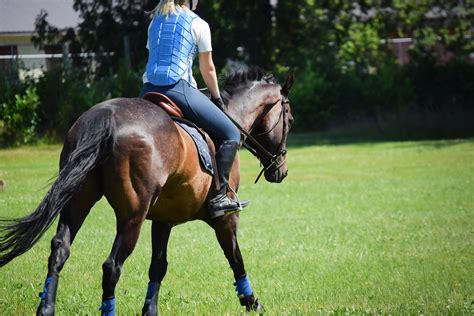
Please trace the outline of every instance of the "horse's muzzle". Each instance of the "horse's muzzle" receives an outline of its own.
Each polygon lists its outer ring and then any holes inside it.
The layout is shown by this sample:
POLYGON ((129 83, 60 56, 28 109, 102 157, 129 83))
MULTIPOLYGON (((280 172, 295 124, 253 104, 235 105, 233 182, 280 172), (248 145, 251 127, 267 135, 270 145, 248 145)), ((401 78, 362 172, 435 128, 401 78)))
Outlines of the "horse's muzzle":
POLYGON ((283 180, 288 174, 288 168, 286 163, 285 163, 279 167, 274 169, 272 168, 268 170, 264 173, 265 178, 268 182, 275 183, 281 183, 283 180))

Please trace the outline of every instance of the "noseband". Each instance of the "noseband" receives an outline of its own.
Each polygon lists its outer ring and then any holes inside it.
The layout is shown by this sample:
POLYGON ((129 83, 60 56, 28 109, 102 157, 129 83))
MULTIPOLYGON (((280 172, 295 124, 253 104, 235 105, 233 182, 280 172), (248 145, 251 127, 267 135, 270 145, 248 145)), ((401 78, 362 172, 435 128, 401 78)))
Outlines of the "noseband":
MULTIPOLYGON (((275 129, 279 122, 283 119, 283 125, 281 142, 280 143, 275 154, 270 153, 262 144, 251 135, 253 128, 248 132, 243 129, 239 124, 226 113, 224 112, 229 118, 233 122, 246 138, 243 145, 250 152, 259 159, 263 167, 255 181, 256 184, 263 173, 276 165, 279 160, 283 158, 276 168, 282 167, 286 160, 285 156, 287 152, 283 147, 286 139, 285 135, 287 130, 286 113, 289 102, 287 98, 286 100, 282 101, 282 109, 277 122, 267 131, 256 135, 261 136, 268 134, 275 129), (263 161, 267 161, 269 162, 265 167, 263 161)), ((257 121, 261 122, 266 114, 282 99, 280 99, 269 107, 268 110, 262 113, 257 121)))

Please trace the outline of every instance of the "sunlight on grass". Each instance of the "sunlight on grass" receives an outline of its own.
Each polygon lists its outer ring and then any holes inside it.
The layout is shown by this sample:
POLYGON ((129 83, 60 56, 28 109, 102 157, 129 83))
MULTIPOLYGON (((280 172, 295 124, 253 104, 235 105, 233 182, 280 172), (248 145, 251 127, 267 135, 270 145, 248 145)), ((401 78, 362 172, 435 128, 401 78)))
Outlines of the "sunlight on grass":
MULTIPOLYGON (((247 152, 241 151, 242 180, 240 197, 251 200, 251 206, 242 213, 239 234, 240 246, 254 290, 270 314, 286 315, 327 313, 460 314, 473 313, 474 289, 473 233, 474 221, 474 140, 456 141, 404 142, 318 145, 300 137, 289 151, 289 177, 281 184, 253 183, 259 169, 257 161, 247 152)), ((160 311, 164 314, 240 314, 242 310, 234 293, 232 273, 211 229, 201 222, 193 222, 173 229, 169 247, 169 268, 160 293, 160 311)), ((72 254, 60 278, 57 307, 57 314, 95 314, 100 304, 102 264, 111 249, 115 227, 114 211, 102 199, 91 212, 72 247, 72 254)), ((35 208, 48 188, 49 181, 57 171, 60 146, 43 146, 0 150, 0 178, 7 181, 6 191, 0 193, 0 216, 12 218, 25 215, 35 208)), ((0 314, 14 315, 33 314, 39 301, 36 294, 41 291, 45 276, 50 241, 55 229, 51 229, 33 249, 0 270, 0 314)), ((125 265, 116 293, 118 313, 127 315, 140 313, 146 291, 148 266, 150 259, 150 223, 146 223, 136 249, 125 265)))

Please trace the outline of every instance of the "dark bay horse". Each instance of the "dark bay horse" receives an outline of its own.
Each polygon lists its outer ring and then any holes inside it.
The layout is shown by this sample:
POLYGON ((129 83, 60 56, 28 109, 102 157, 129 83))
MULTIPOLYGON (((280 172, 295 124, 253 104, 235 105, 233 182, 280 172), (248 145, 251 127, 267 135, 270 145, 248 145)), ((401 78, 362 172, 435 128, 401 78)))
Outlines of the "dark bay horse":
MULTIPOLYGON (((152 258, 149 270, 148 289, 142 315, 156 315, 159 289, 167 269, 167 244, 173 225, 197 219, 203 220, 214 229, 220 245, 233 271, 236 289, 241 303, 248 310, 261 311, 262 306, 255 298, 247 277, 237 240, 238 212, 211 220, 206 208, 206 202, 213 179, 200 165, 195 145, 189 135, 179 128, 163 110, 151 102, 136 98, 116 98, 96 105, 82 115, 71 128, 66 137, 60 158, 60 173, 36 210, 24 218, 0 221, 0 266, 4 265, 31 248, 51 225, 56 217, 60 216, 56 234, 52 240, 46 280, 37 312, 38 315, 53 315, 54 311, 59 274, 70 254, 70 246, 93 205, 104 195, 114 210, 117 222, 117 232, 110 255, 103 264, 102 297, 102 315, 113 315, 115 308, 115 288, 120 276, 122 265, 133 250, 139 237, 141 227, 145 219, 152 220, 152 258)), ((287 174, 286 153, 286 138, 293 119, 288 98, 288 94, 294 80, 291 74, 282 88, 271 75, 252 69, 227 75, 222 93, 226 105, 225 112, 245 130, 244 135, 253 135, 261 146, 247 145, 259 158, 265 168, 264 177, 271 182, 281 182, 287 174), (267 155, 262 155, 262 150, 267 150, 267 155)), ((231 188, 239 188, 239 161, 237 157, 234 163, 230 183, 231 188)))

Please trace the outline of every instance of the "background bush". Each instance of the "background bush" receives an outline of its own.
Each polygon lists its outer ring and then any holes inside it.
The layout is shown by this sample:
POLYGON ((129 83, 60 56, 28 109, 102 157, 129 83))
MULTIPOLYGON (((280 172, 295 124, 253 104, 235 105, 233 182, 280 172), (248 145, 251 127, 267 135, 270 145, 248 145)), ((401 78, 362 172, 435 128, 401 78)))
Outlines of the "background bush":
MULTIPOLYGON (((345 131, 347 135, 396 138, 419 139, 417 138, 462 137, 474 135, 474 65, 468 62, 456 60, 448 64, 441 66, 414 63, 404 67, 388 62, 373 73, 343 72, 324 72, 312 65, 296 71, 297 79, 290 95, 295 117, 294 130, 299 131, 322 131, 334 129, 345 131)), ((80 71, 58 69, 44 73, 37 81, 12 82, 0 77, 1 92, 0 123, 1 144, 6 145, 18 144, 33 141, 37 136, 50 139, 61 140, 70 127, 79 116, 90 107, 107 99, 118 97, 137 97, 141 88, 141 72, 132 70, 122 61, 120 66, 115 73, 110 72, 108 76, 97 77, 80 71)), ((276 71, 283 77, 287 71, 276 71)))
POLYGON ((39 98, 34 87, 28 87, 24 95, 16 94, 15 93, 14 100, 5 100, 5 102, 0 105, 2 114, 1 118, 2 122, 2 126, 1 143, 8 145, 16 145, 29 143, 34 140, 36 135, 37 115, 37 107, 39 103, 39 98))
MULTIPOLYGON (((199 5, 197 13, 210 24, 213 36, 213 56, 217 69, 221 71, 234 65, 257 65, 275 73, 283 81, 288 69, 296 70, 296 81, 290 97, 295 117, 294 131, 324 131, 338 129, 350 136, 367 135, 371 137, 410 138, 467 137, 474 135, 474 65, 471 58, 474 47, 472 39, 472 19, 474 12, 467 2, 428 0, 417 3, 408 0, 394 1, 337 0, 315 1, 278 1, 278 5, 270 5, 269 1, 242 0, 235 2, 217 0, 199 5), (389 39, 411 36, 410 64, 401 67, 387 44, 389 39)), ((40 13, 36 21, 36 30, 33 42, 40 48, 48 44, 68 45, 76 52, 96 53, 94 58, 81 59, 73 56, 70 64, 46 73, 35 82, 28 80, 20 82, 17 76, 0 75, 0 104, 7 104, 10 110, 17 101, 14 95, 24 95, 28 87, 35 87, 38 97, 36 135, 60 140, 78 116, 94 104, 113 97, 132 97, 138 95, 147 54, 145 47, 149 20, 144 11, 153 9, 157 0, 136 1, 126 0, 121 2, 74 0, 73 6, 83 20, 78 27, 63 33, 47 22, 47 12, 40 13), (129 47, 128 53, 124 53, 124 45, 129 47)), ((0 110, 0 133, 3 140, 11 137, 5 135, 5 109, 0 110)), ((194 65, 195 74, 200 84, 198 67, 194 65)))

